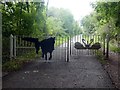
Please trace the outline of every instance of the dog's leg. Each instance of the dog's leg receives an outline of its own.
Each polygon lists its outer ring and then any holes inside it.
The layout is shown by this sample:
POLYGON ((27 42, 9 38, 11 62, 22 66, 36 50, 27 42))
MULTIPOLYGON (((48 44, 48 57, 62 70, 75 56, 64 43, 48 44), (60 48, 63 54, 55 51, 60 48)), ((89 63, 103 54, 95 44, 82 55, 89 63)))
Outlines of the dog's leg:
POLYGON ((47 53, 45 53, 45 60, 47 60, 47 53))
POLYGON ((44 58, 44 53, 42 51, 42 58, 44 58))
POLYGON ((49 60, 51 60, 52 56, 52 52, 50 52, 50 55, 49 60))

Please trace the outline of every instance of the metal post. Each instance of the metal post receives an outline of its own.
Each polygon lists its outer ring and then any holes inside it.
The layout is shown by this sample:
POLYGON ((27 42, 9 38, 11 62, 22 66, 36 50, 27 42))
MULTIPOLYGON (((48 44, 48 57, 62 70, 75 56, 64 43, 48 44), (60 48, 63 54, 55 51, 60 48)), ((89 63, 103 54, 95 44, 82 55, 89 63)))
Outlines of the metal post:
POLYGON ((65 52, 65 58, 66 56, 65 61, 67 61, 67 36, 65 39, 66 42, 65 49, 66 47, 65 52))
POLYGON ((10 38, 10 61, 13 57, 13 35, 11 33, 10 38))
POLYGON ((105 36, 103 39, 103 55, 105 55, 105 36))
POLYGON ((69 38, 68 36, 67 41, 68 39, 67 46, 67 62, 69 62, 70 56, 70 50, 68 49, 70 49, 69 45, 70 47, 69 38))
POLYGON ((70 56, 72 51, 71 50, 71 35, 70 38, 70 56))
POLYGON ((107 37, 107 41, 106 52, 106 59, 109 59, 109 34, 107 34, 106 39, 107 37))
POLYGON ((0 82, 0 89, 2 90, 2 13, 0 13, 0 79, 1 77, 0 82))

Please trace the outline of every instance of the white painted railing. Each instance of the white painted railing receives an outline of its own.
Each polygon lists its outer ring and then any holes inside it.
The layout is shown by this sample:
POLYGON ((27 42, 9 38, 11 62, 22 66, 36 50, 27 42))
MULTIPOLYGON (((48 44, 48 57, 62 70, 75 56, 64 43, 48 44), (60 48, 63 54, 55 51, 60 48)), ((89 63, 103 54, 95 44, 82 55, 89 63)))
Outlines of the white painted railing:
POLYGON ((29 42, 25 41, 24 42, 21 40, 21 36, 19 41, 18 36, 13 36, 11 33, 10 38, 10 59, 18 57, 17 56, 17 51, 19 53, 23 53, 18 51, 20 50, 17 49, 22 49, 23 52, 25 49, 34 49, 35 47, 34 48, 31 44, 31 46, 27 46, 29 42))

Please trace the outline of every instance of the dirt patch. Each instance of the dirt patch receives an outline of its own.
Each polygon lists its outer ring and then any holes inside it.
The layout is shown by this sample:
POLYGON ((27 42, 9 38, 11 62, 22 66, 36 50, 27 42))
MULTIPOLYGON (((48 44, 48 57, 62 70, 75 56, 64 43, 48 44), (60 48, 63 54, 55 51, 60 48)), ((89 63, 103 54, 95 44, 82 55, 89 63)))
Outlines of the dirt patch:
POLYGON ((105 69, 109 75, 112 81, 116 88, 120 89, 120 80, 119 82, 120 76, 120 68, 119 70, 120 64, 119 59, 120 55, 113 53, 109 55, 109 60, 107 60, 107 64, 103 65, 105 69))

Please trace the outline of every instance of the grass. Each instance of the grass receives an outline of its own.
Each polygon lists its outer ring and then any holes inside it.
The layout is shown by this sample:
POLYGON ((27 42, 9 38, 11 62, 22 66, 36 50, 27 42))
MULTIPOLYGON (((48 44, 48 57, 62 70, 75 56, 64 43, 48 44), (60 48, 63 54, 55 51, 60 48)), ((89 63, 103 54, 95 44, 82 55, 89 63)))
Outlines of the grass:
MULTIPOLYGON (((23 66, 25 64, 34 60, 36 59, 34 59, 36 54, 34 53, 36 52, 32 51, 24 55, 20 56, 19 56, 15 59, 10 60, 3 64, 2 66, 2 70, 5 72, 10 72, 20 70, 23 66)), ((41 53, 39 53, 39 56, 41 56, 41 53)))
POLYGON ((99 51, 99 50, 95 53, 97 53, 97 58, 101 64, 106 64, 107 62, 105 59, 105 57, 102 52, 103 51, 99 51))
POLYGON ((110 43, 110 50, 116 53, 120 53, 120 47, 119 47, 115 45, 110 43))

